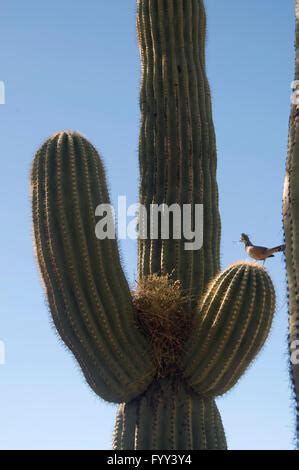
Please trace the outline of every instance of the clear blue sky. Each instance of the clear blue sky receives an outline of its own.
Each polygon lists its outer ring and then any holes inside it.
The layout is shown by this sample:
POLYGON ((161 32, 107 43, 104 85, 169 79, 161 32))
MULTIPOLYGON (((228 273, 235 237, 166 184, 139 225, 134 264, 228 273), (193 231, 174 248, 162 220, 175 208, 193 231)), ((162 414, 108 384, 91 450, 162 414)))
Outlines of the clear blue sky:
MULTIPOLYGON (((54 0, 50 2, 2 0, 0 38, 0 79, 6 83, 6 104, 0 107, 0 191, 1 229, 0 234, 1 262, 0 339, 6 343, 6 364, 0 367, 0 449, 109 449, 116 408, 98 399, 86 385, 73 358, 58 340, 49 320, 49 315, 32 251, 29 173, 33 154, 48 135, 63 128, 76 129, 85 134, 101 152, 105 161, 113 200, 119 194, 126 194, 132 203, 137 200, 137 146, 139 119, 138 99, 140 70, 135 34, 135 0, 54 0)), ((290 85, 293 75, 294 51, 294 0, 206 0, 208 23, 207 64, 212 93, 214 116, 218 146, 218 173, 222 220, 222 267, 244 256, 241 245, 232 243, 247 231, 257 243, 276 244, 282 241, 281 205, 290 103, 290 85)), ((287 315, 284 264, 279 254, 267 264, 277 289, 278 306, 270 339, 253 366, 230 393, 218 400, 230 449, 289 449, 293 447, 293 422, 287 366, 287 315)), ((122 242, 123 259, 130 281, 136 274, 136 247, 134 241, 122 242)))

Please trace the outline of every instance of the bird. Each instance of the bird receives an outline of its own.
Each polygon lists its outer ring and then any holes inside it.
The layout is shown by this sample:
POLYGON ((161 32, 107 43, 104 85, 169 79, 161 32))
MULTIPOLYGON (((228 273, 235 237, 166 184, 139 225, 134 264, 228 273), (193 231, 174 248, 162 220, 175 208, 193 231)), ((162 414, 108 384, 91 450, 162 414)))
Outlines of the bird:
POLYGON ((274 257, 274 253, 281 252, 285 251, 285 245, 283 244, 272 248, 268 248, 263 246, 257 246, 252 243, 249 238, 246 234, 242 233, 240 238, 240 242, 243 242, 245 246, 245 250, 248 255, 252 258, 256 260, 262 260, 264 263, 267 258, 274 257))

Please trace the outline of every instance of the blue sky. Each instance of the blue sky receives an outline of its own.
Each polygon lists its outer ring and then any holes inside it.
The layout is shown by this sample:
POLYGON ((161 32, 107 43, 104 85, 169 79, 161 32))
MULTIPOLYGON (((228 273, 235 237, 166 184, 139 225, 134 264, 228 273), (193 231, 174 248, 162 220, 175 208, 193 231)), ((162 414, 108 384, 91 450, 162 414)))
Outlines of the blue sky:
MULTIPOLYGON (((0 239, 1 259, 0 338, 6 345, 6 363, 0 367, 0 449, 110 449, 116 407, 102 401, 88 389, 73 358, 58 339, 51 324, 32 250, 29 172, 34 152, 51 133, 65 128, 79 130, 99 149, 105 161, 113 200, 120 194, 127 195, 129 202, 136 202, 138 177, 137 146, 139 119, 138 99, 140 71, 135 32, 135 0, 90 0, 86 1, 54 0, 50 2, 2 0, 0 38, 0 79, 6 84, 6 105, 0 105, 0 201, 1 223, 0 239)), ((245 258, 241 245, 234 243, 242 232, 249 233, 255 242, 271 245, 282 241, 281 205, 290 103, 290 84, 293 78, 294 50, 294 0, 206 0, 208 22, 207 65, 212 94, 218 149, 218 176, 222 222, 222 267, 236 260, 245 258)), ((229 394, 217 400, 231 449, 293 449, 293 421, 287 365, 287 313, 283 256, 279 255, 266 262, 277 290, 278 302, 276 315, 269 341, 251 368, 229 394)), ((136 244, 129 240, 121 243, 125 268, 131 282, 136 276, 136 244)))

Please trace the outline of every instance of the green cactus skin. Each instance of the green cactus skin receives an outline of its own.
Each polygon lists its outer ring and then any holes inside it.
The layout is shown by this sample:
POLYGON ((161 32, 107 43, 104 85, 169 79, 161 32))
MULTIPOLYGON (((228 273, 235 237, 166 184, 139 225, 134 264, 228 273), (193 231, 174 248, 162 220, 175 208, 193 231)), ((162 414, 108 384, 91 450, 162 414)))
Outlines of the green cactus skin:
MULTIPOLYGON (((298 351, 299 343, 299 241, 299 138, 299 106, 294 103, 292 106, 289 124, 288 155, 286 165, 286 172, 283 197, 283 221, 286 247, 285 252, 285 257, 287 277, 288 295, 289 325, 289 343, 290 357, 298 351)), ((296 443, 298 449, 299 447, 299 365, 290 360, 290 372, 296 405, 296 443)), ((299 1, 296 0, 296 39, 295 43, 296 49, 295 80, 299 80, 299 1)))
POLYGON ((142 77, 140 98, 141 114, 141 127, 139 149, 141 184, 140 185, 140 202, 148 208, 150 204, 204 204, 204 246, 199 250, 185 251, 184 246, 185 240, 139 240, 139 276, 155 273, 174 273, 174 277, 181 281, 183 289, 189 290, 195 303, 206 285, 219 270, 220 219, 218 207, 218 192, 216 178, 216 145, 212 117, 210 91, 205 70, 205 48, 206 22, 204 6, 201 0, 188 1, 178 0, 142 0, 138 2, 137 26, 142 68, 142 77))
POLYGON ((151 338, 139 328, 133 300, 120 263, 117 243, 114 239, 97 240, 95 210, 100 203, 110 203, 102 162, 94 147, 78 133, 64 131, 50 137, 35 155, 32 171, 32 194, 34 233, 36 253, 55 325, 63 340, 76 357, 91 388, 103 399, 119 404, 113 442, 113 449, 226 449, 226 441, 220 416, 213 398, 231 389, 263 345, 269 331, 275 307, 275 294, 270 278, 264 269, 253 263, 238 263, 219 274, 219 252, 220 224, 216 176, 216 147, 212 119, 210 93, 205 71, 205 12, 202 0, 140 0, 137 6, 138 35, 142 62, 140 158, 140 202, 148 208, 151 203, 204 204, 204 245, 200 251, 185 251, 182 240, 139 240, 139 277, 144 280, 148 274, 168 274, 180 282, 184 295, 189 295, 188 308, 193 315, 192 331, 168 376, 162 377, 154 360, 151 338))
POLYGON ((182 361, 182 366, 183 375, 191 387, 200 395, 213 397, 227 392, 239 379, 262 347, 269 333, 275 309, 275 294, 272 282, 265 270, 256 264, 252 263, 236 263, 217 276, 210 285, 198 308, 198 313, 195 318, 193 332, 185 346, 185 355, 182 361))
POLYGON ((220 415, 214 400, 202 398, 183 383, 164 379, 157 383, 153 383, 145 393, 128 403, 121 404, 118 409, 115 429, 113 439, 113 448, 120 450, 126 449, 145 450, 160 450, 211 449, 215 450, 226 449, 226 440, 220 415))
POLYGON ((95 209, 99 203, 110 203, 102 165, 96 150, 82 137, 76 133, 61 132, 48 140, 36 154, 32 170, 33 208, 33 217, 37 255, 55 325, 66 344, 72 350, 82 369, 87 381, 94 391, 106 400, 116 402, 129 400, 145 390, 153 378, 154 370, 145 340, 136 327, 130 291, 121 267, 116 241, 112 239, 97 240, 94 229, 96 224, 95 209))

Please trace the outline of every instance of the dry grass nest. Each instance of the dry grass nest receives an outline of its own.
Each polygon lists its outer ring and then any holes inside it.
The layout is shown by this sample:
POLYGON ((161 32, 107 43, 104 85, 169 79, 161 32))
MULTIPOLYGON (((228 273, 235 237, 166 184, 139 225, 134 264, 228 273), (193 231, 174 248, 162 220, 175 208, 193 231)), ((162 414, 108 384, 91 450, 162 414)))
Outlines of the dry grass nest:
POLYGON ((192 313, 189 306, 190 301, 189 296, 184 294, 179 281, 173 281, 169 275, 151 275, 139 281, 133 293, 133 300, 137 313, 138 322, 142 331, 151 343, 153 358, 157 368, 158 377, 165 377, 168 375, 179 373, 178 364, 179 357, 182 352, 184 343, 188 336, 191 327, 192 313))

